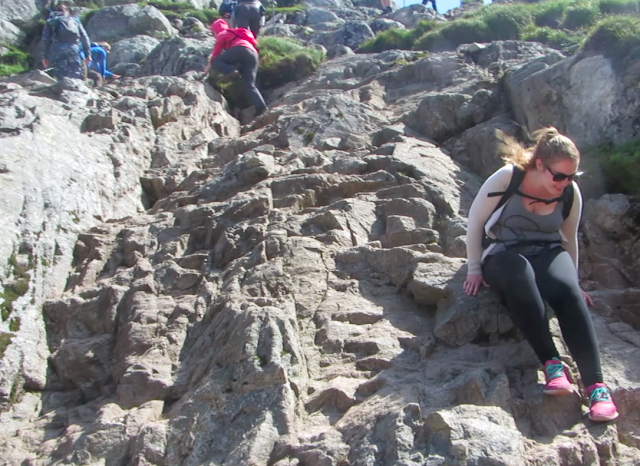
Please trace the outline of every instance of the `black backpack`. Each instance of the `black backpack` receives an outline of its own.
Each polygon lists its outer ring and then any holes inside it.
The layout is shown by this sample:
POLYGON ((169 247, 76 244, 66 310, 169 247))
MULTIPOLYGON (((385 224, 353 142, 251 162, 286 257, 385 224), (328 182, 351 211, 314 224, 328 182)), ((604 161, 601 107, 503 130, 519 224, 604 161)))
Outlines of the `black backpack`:
MULTIPOLYGON (((513 174, 510 183, 505 191, 488 193, 486 197, 491 197, 502 196, 492 214, 505 205, 508 200, 517 192, 525 176, 526 172, 515 166, 513 168, 513 174)), ((563 219, 565 219, 570 215, 575 193, 573 183, 570 183, 563 191, 560 199, 563 203, 562 210, 563 219)), ((484 249, 491 244, 499 241, 486 235, 486 232, 483 237, 482 245, 484 249)))
POLYGON ((59 42, 72 44, 77 43, 80 39, 80 32, 77 19, 70 16, 60 16, 54 19, 56 23, 54 28, 56 37, 59 42))

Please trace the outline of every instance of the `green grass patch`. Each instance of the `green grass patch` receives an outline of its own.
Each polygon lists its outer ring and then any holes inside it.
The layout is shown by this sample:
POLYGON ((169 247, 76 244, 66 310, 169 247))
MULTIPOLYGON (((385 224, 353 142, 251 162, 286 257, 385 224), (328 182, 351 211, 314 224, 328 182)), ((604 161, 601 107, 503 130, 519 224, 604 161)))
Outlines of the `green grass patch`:
POLYGON ((640 196, 640 142, 632 142, 620 146, 608 148, 600 148, 595 151, 599 157, 605 178, 605 188, 608 193, 620 193, 635 196, 640 196))
POLYGON ((638 0, 599 0, 599 7, 600 11, 604 14, 636 14, 640 11, 639 4, 638 0))
POLYGON ((430 31, 435 30, 438 26, 435 21, 420 21, 415 29, 399 29, 395 28, 380 32, 374 37, 363 43, 357 50, 358 53, 379 53, 388 50, 398 49, 405 50, 412 50, 416 39, 430 31))
POLYGON ((33 66, 33 60, 29 54, 15 47, 4 45, 9 51, 0 56, 0 76, 7 76, 28 71, 33 66))
POLYGON ((584 3, 571 7, 566 10, 565 16, 563 22, 563 28, 574 30, 589 27, 596 23, 600 14, 600 12, 596 4, 590 3, 584 3))
POLYGON ((538 27, 532 26, 523 31, 520 37, 521 40, 528 41, 538 42, 553 48, 560 49, 574 45, 580 42, 577 37, 568 35, 565 31, 551 28, 549 27, 538 27))
POLYGON ((8 333, 0 332, 0 359, 2 359, 4 355, 6 349, 12 341, 13 335, 8 333))
POLYGON ((640 18, 632 16, 610 16, 598 22, 585 41, 583 48, 586 51, 590 51, 602 54, 618 62, 628 59, 636 59, 640 54, 640 18))
POLYGON ((203 9, 201 10, 191 10, 186 13, 183 17, 193 17, 199 20, 208 28, 212 22, 220 18, 218 11, 214 9, 203 9))
POLYGON ((158 1, 153 1, 148 1, 138 2, 138 5, 143 7, 148 6, 153 6, 159 10, 169 11, 179 13, 185 13, 189 11, 195 9, 191 3, 185 2, 158 1))
POLYGON ((566 1, 553 1, 551 2, 546 2, 538 4, 529 8, 531 10, 536 26, 541 27, 546 27, 544 26, 555 28, 559 27, 562 23, 565 12, 570 4, 566 1))
POLYGON ((317 49, 305 47, 299 42, 292 39, 271 36, 260 38, 258 44, 260 51, 260 60, 258 78, 260 85, 265 88, 273 88, 278 87, 288 82, 301 79, 313 73, 324 59, 324 53, 317 49))

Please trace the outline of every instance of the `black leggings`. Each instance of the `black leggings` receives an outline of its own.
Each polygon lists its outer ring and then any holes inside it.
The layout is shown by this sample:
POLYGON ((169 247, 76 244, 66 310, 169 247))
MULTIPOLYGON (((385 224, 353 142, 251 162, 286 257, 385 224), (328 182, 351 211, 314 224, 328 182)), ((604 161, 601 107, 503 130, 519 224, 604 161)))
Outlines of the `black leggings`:
POLYGON ((543 301, 547 301, 557 316, 565 342, 580 371, 585 388, 603 381, 598 346, 592 320, 578 283, 575 267, 570 255, 560 246, 532 255, 523 255, 514 250, 503 251, 487 258, 483 266, 483 275, 486 282, 504 296, 508 308, 514 321, 524 334, 542 364, 559 354, 553 342, 543 301))

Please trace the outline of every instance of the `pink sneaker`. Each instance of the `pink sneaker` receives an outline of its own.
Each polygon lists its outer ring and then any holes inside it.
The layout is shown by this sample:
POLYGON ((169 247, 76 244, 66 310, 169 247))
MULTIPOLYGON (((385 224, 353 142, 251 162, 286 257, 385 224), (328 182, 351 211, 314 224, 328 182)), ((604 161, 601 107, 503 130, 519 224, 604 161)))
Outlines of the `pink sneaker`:
POLYGON ((546 361, 544 368, 546 383, 544 389, 544 393, 550 395, 564 395, 573 393, 573 388, 567 377, 566 370, 560 360, 556 358, 546 361))
POLYGON ((617 408, 612 399, 610 391, 604 383, 597 383, 587 388, 587 395, 589 396, 590 408, 588 418, 595 422, 606 422, 616 419, 619 415, 617 408))

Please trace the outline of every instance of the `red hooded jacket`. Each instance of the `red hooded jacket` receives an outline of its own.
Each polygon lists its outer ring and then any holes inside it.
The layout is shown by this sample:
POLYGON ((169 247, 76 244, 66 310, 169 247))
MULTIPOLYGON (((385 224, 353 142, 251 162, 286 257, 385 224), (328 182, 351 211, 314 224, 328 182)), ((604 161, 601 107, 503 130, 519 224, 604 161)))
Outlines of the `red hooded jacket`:
POLYGON ((241 28, 230 28, 225 20, 221 19, 216 19, 211 26, 211 30, 216 39, 215 45, 211 56, 211 60, 219 55, 223 51, 231 47, 238 46, 245 47, 258 53, 257 46, 257 41, 254 35, 249 29, 241 28))

